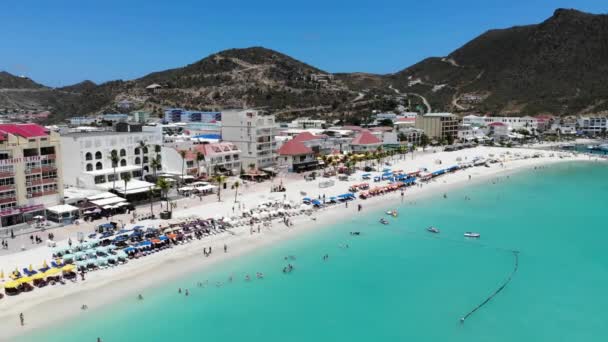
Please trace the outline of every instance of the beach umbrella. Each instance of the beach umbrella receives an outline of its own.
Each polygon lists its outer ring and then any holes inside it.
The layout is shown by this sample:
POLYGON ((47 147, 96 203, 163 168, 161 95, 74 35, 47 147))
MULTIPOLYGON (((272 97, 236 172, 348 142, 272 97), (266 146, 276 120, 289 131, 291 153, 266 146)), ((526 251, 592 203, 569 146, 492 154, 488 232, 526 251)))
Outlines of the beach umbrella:
POLYGON ((46 276, 51 276, 55 275, 60 272, 60 270, 56 268, 52 268, 48 270, 43 274, 46 276))
POLYGON ((31 282, 32 280, 32 278, 28 277, 23 277, 21 278, 20 278, 16 281, 19 282, 21 284, 31 282))
POLYGON ((33 276, 32 277, 33 280, 39 280, 44 279, 45 275, 42 273, 38 273, 33 276))
POLYGON ((70 260, 74 260, 74 255, 70 254, 67 254, 63 256, 63 260, 65 261, 70 260))
POLYGON ((107 259, 105 258, 98 258, 96 263, 98 266, 102 266, 107 264, 107 259))
POLYGON ((71 264, 67 265, 66 265, 60 269, 64 272, 70 272, 74 270, 75 268, 75 266, 71 264))
POLYGON ((82 268, 87 266, 88 265, 88 261, 84 260, 86 261, 80 261, 76 262, 76 266, 79 268, 82 268))
POLYGON ((7 289, 17 288, 20 284, 18 281, 9 281, 4 284, 4 287, 7 289))
POLYGON ((42 268, 48 268, 48 265, 46 260, 44 260, 42 266, 42 268))
POLYGON ((86 258, 86 256, 84 252, 78 252, 74 254, 77 261, 78 260, 82 260, 86 258))

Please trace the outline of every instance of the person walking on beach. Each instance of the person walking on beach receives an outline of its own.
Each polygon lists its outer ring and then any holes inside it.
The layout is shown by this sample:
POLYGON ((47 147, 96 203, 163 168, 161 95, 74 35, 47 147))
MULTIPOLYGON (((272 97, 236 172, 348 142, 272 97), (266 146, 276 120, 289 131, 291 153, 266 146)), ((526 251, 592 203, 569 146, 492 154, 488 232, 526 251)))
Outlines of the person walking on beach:
POLYGON ((359 213, 362 209, 362 205, 360 204, 358 204, 358 211, 359 213))
POLYGON ((224 244, 224 252, 227 253, 227 250, 228 248, 226 244, 224 244))
POLYGON ((21 326, 24 326, 24 317, 23 313, 20 313, 19 318, 20 316, 20 322, 21 326))

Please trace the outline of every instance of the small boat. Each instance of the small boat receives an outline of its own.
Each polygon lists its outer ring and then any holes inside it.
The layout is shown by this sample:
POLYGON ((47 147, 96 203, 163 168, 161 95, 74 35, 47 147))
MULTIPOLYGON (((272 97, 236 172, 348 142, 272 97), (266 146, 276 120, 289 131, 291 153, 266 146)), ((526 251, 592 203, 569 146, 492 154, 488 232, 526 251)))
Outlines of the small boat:
POLYGON ((428 232, 435 233, 440 233, 440 230, 438 228, 434 227, 429 227, 426 229, 428 232))
POLYGON ((480 236, 480 234, 479 233, 469 232, 465 232, 464 235, 465 237, 474 238, 479 238, 480 236))
POLYGON ((385 213, 390 216, 397 217, 398 213, 397 214, 397 210, 390 210, 385 213))
POLYGON ((389 224, 388 220, 387 220, 383 218, 379 220, 379 222, 385 225, 388 225, 389 224))

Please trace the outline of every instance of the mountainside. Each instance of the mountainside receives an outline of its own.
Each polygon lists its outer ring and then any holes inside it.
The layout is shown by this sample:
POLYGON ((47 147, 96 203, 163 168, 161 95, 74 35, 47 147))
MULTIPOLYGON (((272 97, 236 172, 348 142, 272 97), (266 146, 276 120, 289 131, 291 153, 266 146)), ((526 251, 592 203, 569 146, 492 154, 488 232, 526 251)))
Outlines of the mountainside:
POLYGON ((575 114, 579 112, 606 109, 608 94, 608 15, 594 15, 572 10, 558 9, 552 17, 540 24, 488 31, 444 58, 430 58, 389 77, 394 84, 404 90, 411 89, 422 94, 437 106, 458 111, 476 110, 504 113, 533 114, 545 112, 559 114, 575 114))
POLYGON ((69 116, 140 109, 150 110, 160 116, 164 107, 183 107, 201 110, 246 107, 265 109, 286 119, 301 116, 362 120, 373 110, 390 110, 399 105, 408 110, 452 111, 461 113, 474 112, 520 115, 547 113, 558 114, 575 114, 608 110, 608 15, 595 15, 572 10, 557 9, 552 17, 539 24, 487 31, 447 56, 428 58, 397 73, 386 75, 359 73, 331 74, 275 51, 259 47, 221 51, 187 66, 149 74, 141 78, 127 81, 120 80, 97 84, 87 81, 63 88, 47 88, 26 78, 0 73, 0 109, 48 109, 54 112, 54 122, 69 116), (147 89, 153 84, 157 89, 147 89))

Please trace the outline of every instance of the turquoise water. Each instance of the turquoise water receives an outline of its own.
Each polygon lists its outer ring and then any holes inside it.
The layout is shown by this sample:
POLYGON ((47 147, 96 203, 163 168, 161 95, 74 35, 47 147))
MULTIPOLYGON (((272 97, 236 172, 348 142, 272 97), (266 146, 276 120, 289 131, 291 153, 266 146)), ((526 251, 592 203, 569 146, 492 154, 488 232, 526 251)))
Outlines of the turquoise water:
POLYGON ((134 298, 96 310, 90 310, 76 320, 25 337, 22 341, 72 342, 95 341, 99 335, 105 341, 355 341, 605 341, 608 336, 607 299, 604 290, 608 283, 607 228, 608 166, 594 164, 563 164, 541 170, 525 172, 449 193, 447 200, 439 196, 400 205, 400 216, 385 227, 377 223, 380 213, 365 212, 342 223, 236 261, 228 261, 213 269, 142 292, 146 299, 140 303, 134 298), (499 287, 512 271, 514 264, 512 249, 520 250, 518 271, 505 289, 461 325, 459 319, 499 287), (295 271, 287 275, 282 273, 284 255, 296 255, 295 271), (225 282, 230 274, 235 274, 235 281, 221 286, 196 287, 196 281, 225 282), (462 233, 475 230, 483 235, 479 241, 465 240, 462 233), (242 277, 259 271, 265 273, 265 279, 245 282, 242 277), (433 235, 423 230, 430 225, 440 227, 441 234, 433 235), (178 287, 191 289, 190 297, 176 294, 178 287), (361 237, 351 237, 349 231, 362 231, 361 237), (323 254, 329 254, 329 261, 322 261, 323 254))

